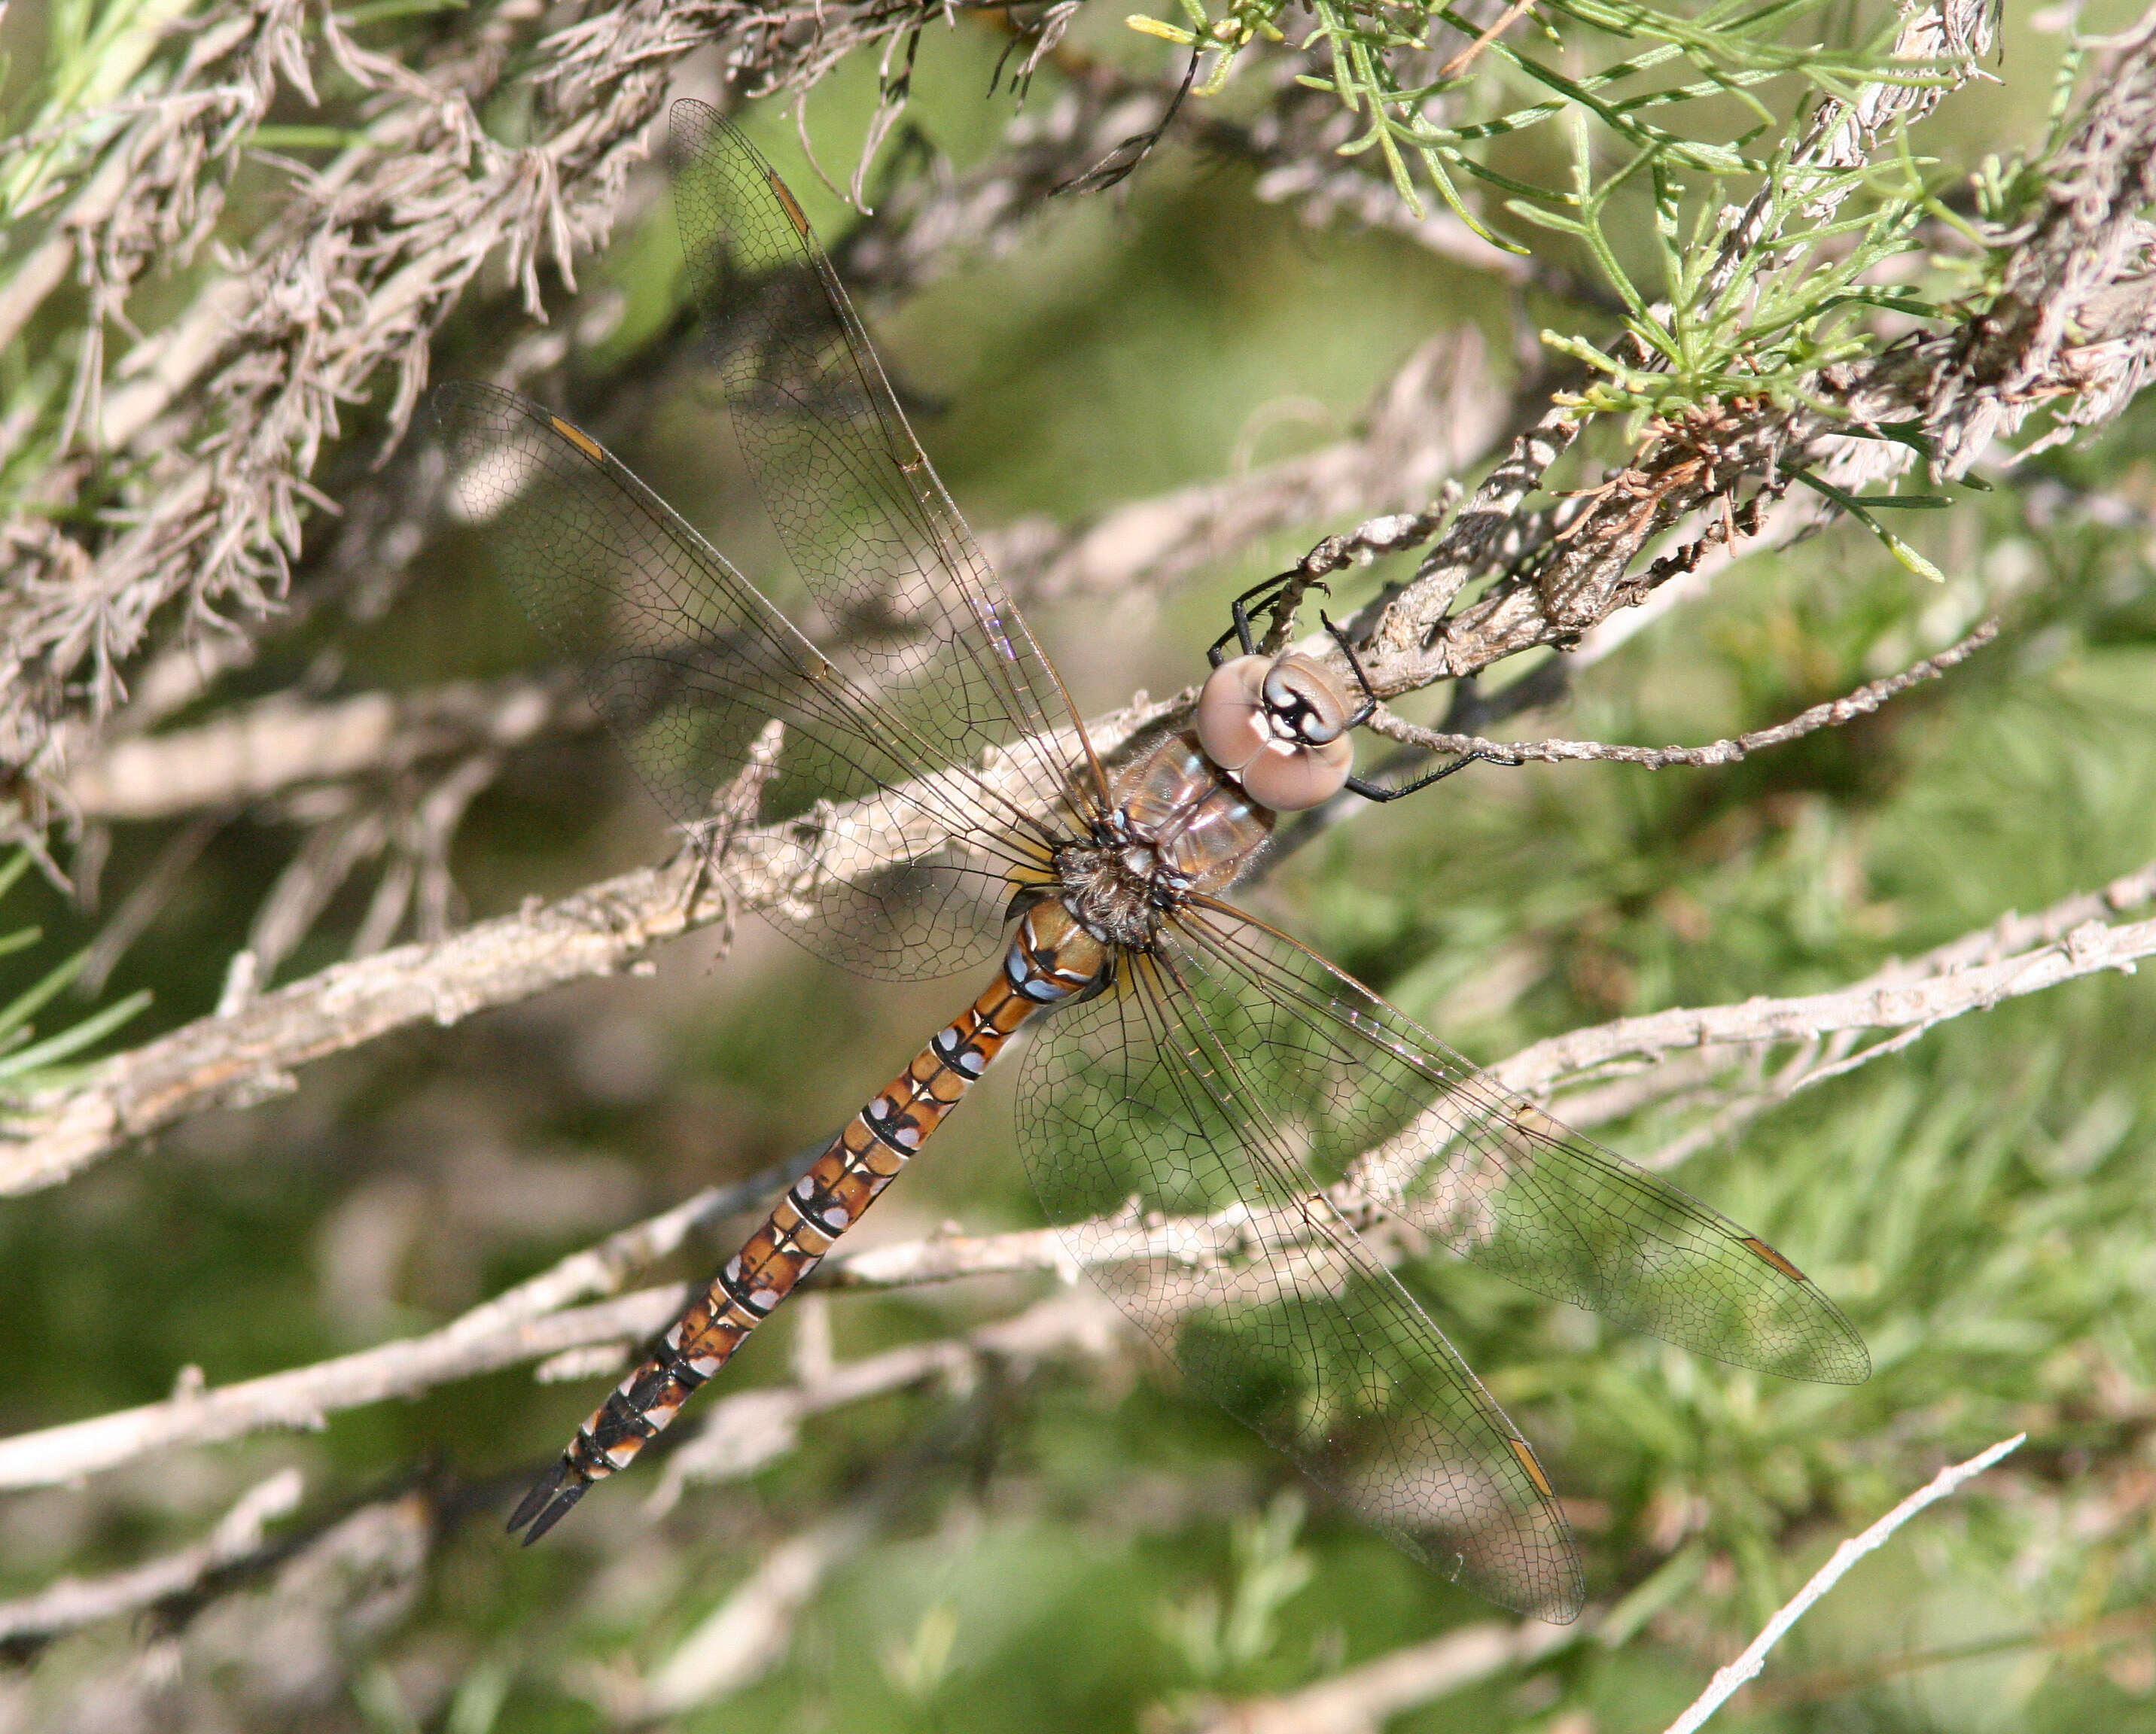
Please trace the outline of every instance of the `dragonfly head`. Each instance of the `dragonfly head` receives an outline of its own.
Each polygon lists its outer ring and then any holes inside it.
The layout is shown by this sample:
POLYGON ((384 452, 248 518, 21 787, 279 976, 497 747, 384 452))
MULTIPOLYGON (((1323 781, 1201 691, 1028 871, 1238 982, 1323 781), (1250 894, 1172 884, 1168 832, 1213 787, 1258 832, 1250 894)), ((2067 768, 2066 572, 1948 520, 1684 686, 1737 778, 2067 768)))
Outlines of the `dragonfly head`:
POLYGON ((1251 654, 1229 659, 1214 669, 1201 692, 1195 715, 1195 731, 1208 757, 1237 780, 1252 800, 1276 812, 1292 812, 1319 805, 1342 788, 1352 769, 1353 749, 1348 733, 1353 707, 1327 668, 1313 659, 1293 651, 1275 659, 1251 654))

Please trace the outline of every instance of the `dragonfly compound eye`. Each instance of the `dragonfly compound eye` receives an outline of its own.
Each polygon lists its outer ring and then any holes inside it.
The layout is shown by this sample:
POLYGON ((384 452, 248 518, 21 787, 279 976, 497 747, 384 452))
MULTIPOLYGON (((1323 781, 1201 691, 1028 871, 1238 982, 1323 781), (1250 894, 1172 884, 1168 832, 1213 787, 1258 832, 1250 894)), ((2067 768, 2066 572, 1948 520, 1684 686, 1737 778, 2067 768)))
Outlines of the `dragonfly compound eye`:
POLYGON ((1260 689, 1262 700, 1276 731, 1307 745, 1325 746, 1345 732, 1349 711, 1345 698, 1324 665, 1299 654, 1289 653, 1275 662, 1265 674, 1260 689))
POLYGON ((1322 666, 1293 653, 1276 660, 1254 655, 1229 659, 1214 671, 1201 694, 1194 720, 1200 745, 1215 764, 1236 777, 1252 801, 1279 813, 1318 806, 1342 787, 1352 765, 1353 748, 1345 733, 1346 705, 1322 666))

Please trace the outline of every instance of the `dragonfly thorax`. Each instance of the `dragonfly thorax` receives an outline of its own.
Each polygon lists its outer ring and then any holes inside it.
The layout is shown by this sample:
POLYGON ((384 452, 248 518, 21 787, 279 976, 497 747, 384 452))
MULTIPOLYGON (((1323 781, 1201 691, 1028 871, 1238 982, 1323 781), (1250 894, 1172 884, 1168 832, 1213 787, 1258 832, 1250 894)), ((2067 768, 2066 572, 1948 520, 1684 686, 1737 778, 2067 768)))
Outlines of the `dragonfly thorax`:
POLYGON ((1111 810, 1096 820, 1090 841, 1065 846, 1055 858, 1060 900, 1075 920, 1096 939, 1136 950, 1150 947, 1163 915, 1193 896, 1216 894, 1233 883, 1270 834, 1275 816, 1248 798, 1206 755, 1194 733, 1171 736, 1116 774, 1111 810))

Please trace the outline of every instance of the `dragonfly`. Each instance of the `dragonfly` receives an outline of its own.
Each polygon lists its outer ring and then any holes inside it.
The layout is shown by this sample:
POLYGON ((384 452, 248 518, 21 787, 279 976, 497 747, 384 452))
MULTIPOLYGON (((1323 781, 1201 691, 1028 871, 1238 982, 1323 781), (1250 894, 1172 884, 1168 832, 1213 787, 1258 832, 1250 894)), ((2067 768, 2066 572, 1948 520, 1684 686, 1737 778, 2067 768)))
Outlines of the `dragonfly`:
POLYGON ((930 465, 848 297, 793 193, 733 123, 701 103, 674 107, 675 200, 693 290, 739 449, 794 575, 783 609, 587 432, 537 403, 493 387, 453 382, 435 392, 454 511, 478 530, 539 631, 569 662, 659 803, 733 870, 787 875, 773 918, 814 952, 872 980, 916 980, 981 965, 988 982, 837 1135, 711 1283, 588 1418, 510 1517, 529 1542, 550 1531, 594 1484, 626 1468, 859 1220, 1020 1031, 1016 1136, 1042 1206, 1071 1252, 1199 1390, 1280 1449, 1349 1511, 1438 1573, 1504 1607, 1565 1622, 1584 1604, 1583 1569, 1558 1498, 1533 1449, 1394 1273, 1400 1258, 1443 1247, 1544 1295, 1721 1361, 1800 1379, 1855 1383, 1870 1371, 1862 1341, 1835 1304, 1783 1254, 1661 1178, 1578 1136, 1466 1060, 1358 982, 1224 895, 1261 864, 1278 818, 1356 787, 1351 733, 1371 705, 1322 655, 1266 652, 1239 610, 1242 654, 1218 661, 1189 719, 1163 721, 1102 751, 930 465), (757 762, 760 823, 714 827, 714 798, 757 762))

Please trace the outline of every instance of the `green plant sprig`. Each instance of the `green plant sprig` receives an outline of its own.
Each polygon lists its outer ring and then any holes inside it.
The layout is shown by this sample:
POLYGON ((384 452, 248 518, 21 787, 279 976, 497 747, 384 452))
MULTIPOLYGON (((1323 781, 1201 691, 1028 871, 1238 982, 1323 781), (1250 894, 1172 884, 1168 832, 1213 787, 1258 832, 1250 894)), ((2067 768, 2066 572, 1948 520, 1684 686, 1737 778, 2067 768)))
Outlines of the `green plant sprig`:
MULTIPOLYGON (((1331 93, 1368 124, 1341 153, 1379 152, 1399 196, 1420 215, 1410 159, 1455 213, 1495 244, 1522 250, 1491 232, 1460 196, 1458 177, 1467 175, 1519 198, 1567 204, 1568 194, 1497 174, 1469 148, 1584 109, 1634 151, 1656 151, 1672 165, 1708 175, 1728 176, 1761 169, 1731 145, 1681 135, 1643 119, 1645 110, 1725 95, 1740 100, 1765 128, 1780 121, 1751 91, 1768 80, 1795 76, 1821 95, 1849 99, 1862 84, 1941 85, 1953 75, 1945 63, 1895 61, 1877 41, 1852 50, 1784 40, 1792 21, 1818 0, 1716 0, 1691 17, 1629 0, 1543 0, 1527 15, 1548 44, 1575 54, 1593 38, 1649 44, 1644 51, 1594 72, 1568 73, 1501 38, 1486 45, 1490 89, 1512 85, 1540 92, 1540 99, 1494 116, 1441 123, 1426 111, 1432 99, 1470 83, 1469 73, 1419 83, 1402 80, 1403 63, 1425 52, 1431 28, 1442 23, 1474 37, 1476 27, 1440 0, 1304 0, 1313 24, 1301 46, 1327 53, 1330 75, 1300 74, 1298 83, 1331 93), (1632 89, 1650 73, 1681 60, 1697 74, 1676 86, 1632 89)), ((1215 17, 1200 0, 1179 0, 1187 25, 1132 16, 1131 27, 1186 48, 1216 49, 1220 57, 1198 92, 1219 90, 1242 51, 1258 40, 1281 41, 1288 0, 1236 0, 1215 17)))
MULTIPOLYGON (((139 991, 39 1041, 31 1021, 44 1007, 76 979, 87 962, 90 951, 86 947, 53 967, 0 1008, 0 1100, 64 1085, 80 1075, 83 1069, 62 1065, 146 1008, 153 997, 147 989, 139 991)), ((42 930, 33 925, 0 934, 0 957, 26 950, 43 939, 42 930)), ((18 850, 0 870, 0 898, 4 898, 32 863, 28 850, 18 850)))
POLYGON ((1722 189, 1717 183, 1691 198, 1667 151, 1642 151, 1599 180, 1585 123, 1575 126, 1573 211, 1517 200, 1507 208, 1523 222, 1576 239, 1625 305, 1625 330, 1645 362, 1625 362, 1616 347, 1545 331, 1545 343, 1593 370, 1591 383, 1560 400, 1586 411, 1666 418, 1708 403, 1740 398, 1788 404, 1811 401, 1806 382, 1823 367, 1874 352, 1882 341, 1861 318, 1866 310, 1882 308, 1918 319, 1941 316, 1944 307, 1913 288, 1870 285, 1862 280, 1890 258, 1918 249, 1917 225, 1936 201, 1923 177, 1930 165, 1902 148, 1886 161, 1829 171, 1806 167, 1787 142, 1763 167, 1765 204, 1758 218, 1758 241, 1725 259, 1722 189), (1622 263, 1604 223, 1613 199, 1643 174, 1653 183, 1652 247, 1663 287, 1653 299, 1622 263), (1811 213, 1854 205, 1851 214, 1818 221, 1811 213), (1687 201, 1694 206, 1689 226, 1681 218, 1687 201))

